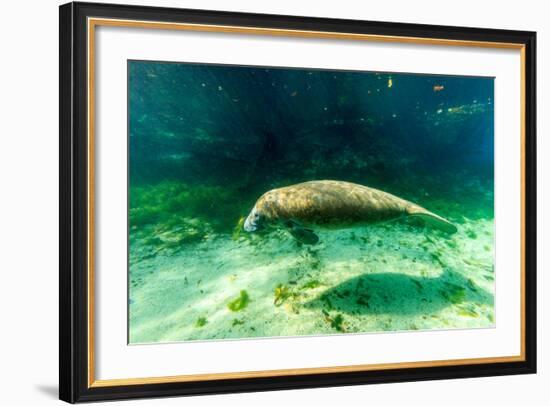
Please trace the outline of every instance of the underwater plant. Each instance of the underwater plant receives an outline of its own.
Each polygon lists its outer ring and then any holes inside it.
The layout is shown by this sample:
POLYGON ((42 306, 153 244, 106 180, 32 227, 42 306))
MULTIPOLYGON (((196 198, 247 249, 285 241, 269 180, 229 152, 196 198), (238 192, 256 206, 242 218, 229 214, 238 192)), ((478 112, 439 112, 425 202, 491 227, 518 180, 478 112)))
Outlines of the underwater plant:
POLYGON ((307 289, 314 289, 320 286, 322 286, 321 285, 320 281, 316 279, 313 279, 303 284, 300 289, 304 290, 307 289))
POLYGON ((241 216, 233 229, 232 238, 233 241, 237 241, 241 236, 242 235, 243 227, 246 218, 245 216, 241 216))
POLYGON ((323 309, 322 311, 324 315, 325 321, 329 323, 331 327, 340 332, 345 332, 346 330, 343 316, 340 314, 335 315, 337 316, 332 317, 327 311, 323 309))
POLYGON ((173 181, 162 181, 156 184, 140 186, 130 185, 129 204, 130 202, 129 215, 130 227, 150 225, 173 226, 180 224, 182 218, 198 219, 211 225, 219 231, 226 230, 230 227, 231 219, 240 216, 244 209, 241 204, 240 199, 235 199, 234 191, 227 187, 200 184, 196 185, 173 181))
MULTIPOLYGON (((131 61, 129 71, 129 283, 129 335, 133 343, 162 342, 167 337, 176 340, 216 339, 416 329, 465 328, 490 325, 494 323, 494 209, 493 108, 488 97, 493 96, 493 79, 440 77, 313 70, 255 68, 131 61), (246 218, 263 193, 315 181, 329 203, 335 189, 325 181, 365 185, 421 206, 455 224, 458 232, 449 235, 417 217, 379 224, 377 218, 388 214, 376 211, 371 228, 349 217, 345 207, 333 211, 334 204, 321 205, 319 218, 310 223, 304 214, 310 210, 310 194, 300 193, 291 201, 304 209, 270 222, 258 221, 258 233, 245 231, 246 218), (220 323, 214 316, 221 310, 225 317, 220 323), (334 224, 327 221, 332 212, 334 224)), ((336 202, 354 203, 349 197, 351 189, 343 186, 336 202)))
POLYGON ((470 307, 461 307, 460 309, 459 307, 458 313, 460 316, 467 317, 478 317, 478 313, 472 308, 470 307))
POLYGON ((291 296, 291 293, 288 287, 282 284, 278 284, 274 291, 275 300, 274 298, 274 305, 276 306, 280 306, 285 300, 291 296))
POLYGON ((441 291, 441 294, 445 299, 453 304, 458 304, 464 301, 466 297, 466 289, 460 286, 446 282, 443 284, 449 289, 446 291, 441 291))
POLYGON ((232 327, 234 327, 239 325, 243 325, 244 324, 244 320, 240 319, 233 319, 232 323, 232 327))
POLYGON ((248 294, 246 290, 241 290, 239 296, 235 299, 231 301, 227 304, 228 309, 234 312, 240 311, 247 307, 249 303, 250 299, 248 294))

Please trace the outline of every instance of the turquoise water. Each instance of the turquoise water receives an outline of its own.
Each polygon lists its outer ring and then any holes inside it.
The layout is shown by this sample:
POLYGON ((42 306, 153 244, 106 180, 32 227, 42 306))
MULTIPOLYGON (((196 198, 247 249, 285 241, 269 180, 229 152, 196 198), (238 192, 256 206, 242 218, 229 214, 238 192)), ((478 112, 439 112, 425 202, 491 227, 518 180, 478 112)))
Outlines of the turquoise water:
POLYGON ((129 61, 129 343, 137 343, 465 328, 494 327, 493 96, 493 79, 372 72, 352 72, 129 61), (269 190, 307 181, 326 179, 348 181, 375 188, 415 203, 452 222, 458 231, 450 235, 413 218, 330 230, 313 228, 319 242, 311 245, 296 240, 285 227, 274 227, 267 232, 245 232, 242 224, 259 197, 269 190))

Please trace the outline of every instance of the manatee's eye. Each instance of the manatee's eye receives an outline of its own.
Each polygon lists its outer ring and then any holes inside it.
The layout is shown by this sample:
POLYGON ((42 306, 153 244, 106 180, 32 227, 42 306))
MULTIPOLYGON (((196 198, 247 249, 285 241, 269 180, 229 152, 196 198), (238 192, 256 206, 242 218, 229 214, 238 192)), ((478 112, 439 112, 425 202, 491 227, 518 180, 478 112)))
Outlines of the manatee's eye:
POLYGON ((254 213, 254 217, 255 219, 259 219, 259 217, 260 217, 258 213, 256 213, 258 212, 254 213))

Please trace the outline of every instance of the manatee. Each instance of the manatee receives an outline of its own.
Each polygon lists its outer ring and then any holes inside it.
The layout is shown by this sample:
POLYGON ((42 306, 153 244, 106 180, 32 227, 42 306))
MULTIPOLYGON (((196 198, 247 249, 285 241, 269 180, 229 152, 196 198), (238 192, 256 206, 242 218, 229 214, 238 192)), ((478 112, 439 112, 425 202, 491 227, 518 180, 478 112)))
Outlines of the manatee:
POLYGON ((311 245, 317 243, 319 239, 314 230, 318 228, 339 229, 390 221, 409 216, 420 217, 430 226, 448 233, 454 233, 458 230, 451 222, 429 211, 418 205, 383 191, 350 182, 330 180, 319 180, 301 183, 271 190, 265 193, 258 199, 245 221, 243 226, 245 231, 254 232, 275 227, 284 227, 295 238, 302 243, 311 245))

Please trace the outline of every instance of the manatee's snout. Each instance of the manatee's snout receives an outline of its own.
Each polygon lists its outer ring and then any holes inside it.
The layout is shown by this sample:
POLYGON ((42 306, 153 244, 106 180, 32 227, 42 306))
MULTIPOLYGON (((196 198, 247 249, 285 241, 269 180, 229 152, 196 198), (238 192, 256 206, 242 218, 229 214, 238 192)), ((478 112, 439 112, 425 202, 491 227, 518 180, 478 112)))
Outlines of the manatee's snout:
POLYGON ((246 232, 252 232, 256 231, 257 228, 255 224, 251 221, 250 216, 248 216, 245 221, 243 227, 246 232))
POLYGON ((256 208, 253 208, 252 210, 246 219, 243 227, 245 231, 249 232, 253 232, 258 231, 261 227, 260 220, 260 216, 256 208))

